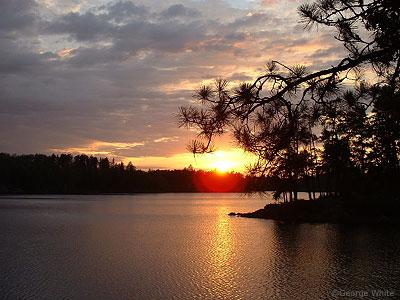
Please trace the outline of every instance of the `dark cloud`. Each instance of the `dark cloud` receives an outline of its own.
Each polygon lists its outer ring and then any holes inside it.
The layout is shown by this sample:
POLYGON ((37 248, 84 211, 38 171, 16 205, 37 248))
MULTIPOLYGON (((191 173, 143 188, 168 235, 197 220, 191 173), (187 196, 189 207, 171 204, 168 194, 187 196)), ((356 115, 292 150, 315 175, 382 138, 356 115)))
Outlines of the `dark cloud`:
POLYGON ((226 26, 233 29, 244 28, 252 27, 257 26, 266 26, 272 18, 268 15, 263 13, 255 13, 250 15, 236 19, 235 21, 227 25, 226 26))
MULTIPOLYGON (((149 14, 149 9, 135 5, 130 2, 119 2, 113 5, 105 5, 93 10, 99 13, 87 12, 85 14, 71 13, 64 15, 52 22, 47 22, 43 30, 49 34, 65 34, 79 42, 102 41, 112 43, 108 46, 98 45, 90 47, 82 47, 71 52, 76 56, 71 59, 71 63, 78 64, 104 63, 110 61, 127 59, 141 51, 157 50, 161 51, 174 52, 190 50, 199 50, 203 48, 208 50, 225 51, 235 43, 246 40, 246 34, 238 30, 264 25, 270 19, 264 14, 255 14, 238 18, 233 22, 225 24, 214 20, 200 20, 192 17, 201 16, 199 11, 180 4, 173 5, 157 14, 149 14), (184 22, 173 17, 191 17, 184 22)), ((239 55, 241 49, 233 49, 239 55)))
POLYGON ((116 22, 122 22, 126 20, 136 16, 142 17, 147 17, 149 13, 149 8, 142 6, 138 6, 133 3, 129 1, 119 2, 112 4, 107 4, 109 5, 99 7, 100 10, 106 10, 107 14, 106 15, 107 19, 112 20, 116 22))
POLYGON ((130 55, 130 51, 135 53, 138 48, 135 49, 134 45, 130 45, 128 51, 124 51, 120 48, 119 51, 112 51, 115 49, 112 47, 92 47, 90 48, 82 47, 75 49, 70 52, 71 56, 67 60, 67 64, 77 67, 87 67, 100 64, 108 64, 128 59, 130 55))
POLYGON ((231 74, 233 75, 227 78, 230 81, 237 81, 244 82, 253 80, 253 78, 249 76, 244 73, 233 73, 235 74, 231 74))
POLYGON ((0 37, 0 74, 29 74, 36 73, 40 71, 47 72, 46 68, 50 68, 52 66, 48 62, 52 59, 57 59, 59 56, 50 51, 46 51, 41 53, 34 52, 29 45, 24 45, 18 38, 0 37), (44 65, 49 64, 46 66, 44 65))
POLYGON ((36 10, 38 7, 37 3, 33 0, 2 0, 0 3, 0 31, 12 31, 19 30, 30 29, 35 22, 37 18, 37 12, 36 10))
POLYGON ((319 49, 312 54, 313 55, 306 56, 307 59, 318 60, 316 59, 327 58, 334 56, 337 56, 338 54, 342 54, 341 56, 345 55, 344 54, 344 49, 342 45, 336 45, 338 46, 330 47, 327 49, 319 49))
POLYGON ((197 9, 189 8, 188 8, 181 4, 175 4, 177 5, 172 5, 165 10, 161 12, 161 16, 166 17, 188 17, 192 18, 201 16, 201 11, 200 13, 197 9))
POLYGON ((84 14, 74 13, 70 13, 61 17, 57 20, 53 22, 48 22, 44 27, 45 32, 51 34, 69 34, 70 36, 78 41, 88 41, 97 39, 102 38, 106 38, 114 34, 116 29, 114 25, 110 23, 106 17, 102 15, 97 15, 91 12, 88 12, 84 14))

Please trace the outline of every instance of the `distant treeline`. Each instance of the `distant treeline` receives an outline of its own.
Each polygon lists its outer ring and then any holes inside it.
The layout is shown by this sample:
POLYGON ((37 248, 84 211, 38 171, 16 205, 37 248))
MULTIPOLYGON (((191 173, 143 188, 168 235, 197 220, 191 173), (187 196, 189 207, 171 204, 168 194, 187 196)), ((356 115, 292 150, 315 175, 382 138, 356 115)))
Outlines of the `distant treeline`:
POLYGON ((123 162, 117 163, 112 159, 81 155, 73 156, 69 154, 53 155, 34 154, 30 155, 12 155, 0 152, 0 193, 44 193, 69 194, 74 193, 78 194, 95 193, 130 193, 153 192, 243 192, 254 190, 255 186, 267 189, 266 185, 259 185, 260 178, 248 176, 233 172, 222 174, 218 172, 195 170, 191 167, 180 170, 139 170, 129 162, 126 166, 123 162))
MULTIPOLYGON (((179 170, 139 170, 129 162, 126 166, 123 162, 116 163, 113 159, 82 155, 73 156, 69 154, 53 155, 34 154, 28 155, 13 155, 5 153, 0 153, 0 193, 5 194, 21 193, 66 194, 117 193, 185 192, 242 192, 275 191, 275 197, 279 195, 290 187, 291 183, 289 179, 277 176, 263 177, 242 174, 234 172, 222 173, 211 171, 195 170, 191 167, 179 170)), ((339 190, 354 194, 379 194, 386 197, 397 195, 399 177, 391 174, 373 173, 361 177, 358 173, 350 170, 342 171, 339 178, 338 173, 330 172, 322 172, 315 176, 304 176, 298 183, 298 191, 308 192, 311 200, 321 193, 334 194, 339 190), (341 182, 340 188, 336 185, 341 182)))

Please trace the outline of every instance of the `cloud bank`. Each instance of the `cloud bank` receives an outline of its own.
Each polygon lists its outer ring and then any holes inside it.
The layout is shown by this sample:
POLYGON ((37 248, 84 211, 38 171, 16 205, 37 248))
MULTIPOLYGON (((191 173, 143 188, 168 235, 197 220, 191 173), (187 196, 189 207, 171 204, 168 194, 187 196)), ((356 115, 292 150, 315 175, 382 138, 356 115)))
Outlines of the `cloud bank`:
MULTIPOLYGON (((178 106, 191 103, 194 88, 204 82, 209 82, 218 77, 228 78, 233 84, 252 80, 262 72, 264 62, 272 58, 289 64, 304 63, 312 68, 328 66, 338 59, 342 50, 334 41, 330 32, 304 32, 297 20, 295 1, 209 1, 105 1, 85 0, 64 1, 4 0, 0 2, 0 102, 0 152, 21 153, 42 153, 65 152, 107 155, 122 159, 126 158, 149 160, 153 157, 172 157, 185 153, 185 144, 195 133, 177 128, 174 115, 178 106)), ((228 139, 222 139, 221 149, 231 149, 228 139)))

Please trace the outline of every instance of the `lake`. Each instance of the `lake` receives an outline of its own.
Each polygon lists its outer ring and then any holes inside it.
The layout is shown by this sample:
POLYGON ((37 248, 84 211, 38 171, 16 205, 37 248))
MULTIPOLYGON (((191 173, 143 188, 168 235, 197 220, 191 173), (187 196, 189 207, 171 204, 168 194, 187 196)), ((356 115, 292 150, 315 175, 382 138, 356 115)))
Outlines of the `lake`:
POLYGON ((392 226, 315 224, 282 224, 270 220, 250 219, 227 216, 229 212, 249 212, 263 207, 271 198, 249 197, 239 194, 172 194, 29 196, 0 196, 0 299, 224 299, 400 299, 400 229, 392 226))

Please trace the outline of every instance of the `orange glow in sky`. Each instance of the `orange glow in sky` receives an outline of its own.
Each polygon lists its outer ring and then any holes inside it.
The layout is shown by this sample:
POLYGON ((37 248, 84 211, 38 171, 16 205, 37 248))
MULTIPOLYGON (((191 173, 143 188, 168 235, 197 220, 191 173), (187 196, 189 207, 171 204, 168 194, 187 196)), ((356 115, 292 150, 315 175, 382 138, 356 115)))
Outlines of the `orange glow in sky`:
POLYGON ((157 168, 168 169, 182 169, 191 165, 197 170, 199 169, 208 170, 216 170, 222 172, 245 172, 247 166, 255 161, 255 157, 237 148, 236 149, 226 150, 219 150, 213 153, 202 155, 193 156, 193 154, 185 152, 168 157, 154 157, 150 156, 142 157, 128 157, 124 159, 125 164, 131 161, 133 165, 140 169, 146 169, 152 166, 160 166, 157 168))
POLYGON ((56 154, 67 153, 74 155, 83 154, 101 157, 107 157, 110 159, 114 158, 116 162, 122 161, 127 165, 130 161, 136 168, 145 170, 150 169, 182 169, 191 166, 198 170, 216 170, 221 173, 226 172, 244 172, 249 165, 255 162, 255 156, 249 154, 238 148, 231 148, 225 145, 223 149, 207 154, 194 156, 188 152, 183 152, 168 156, 140 156, 136 157, 126 156, 119 156, 115 154, 115 149, 122 151, 128 148, 141 147, 145 143, 122 143, 94 141, 85 146, 73 148, 50 149, 51 152, 56 154))

